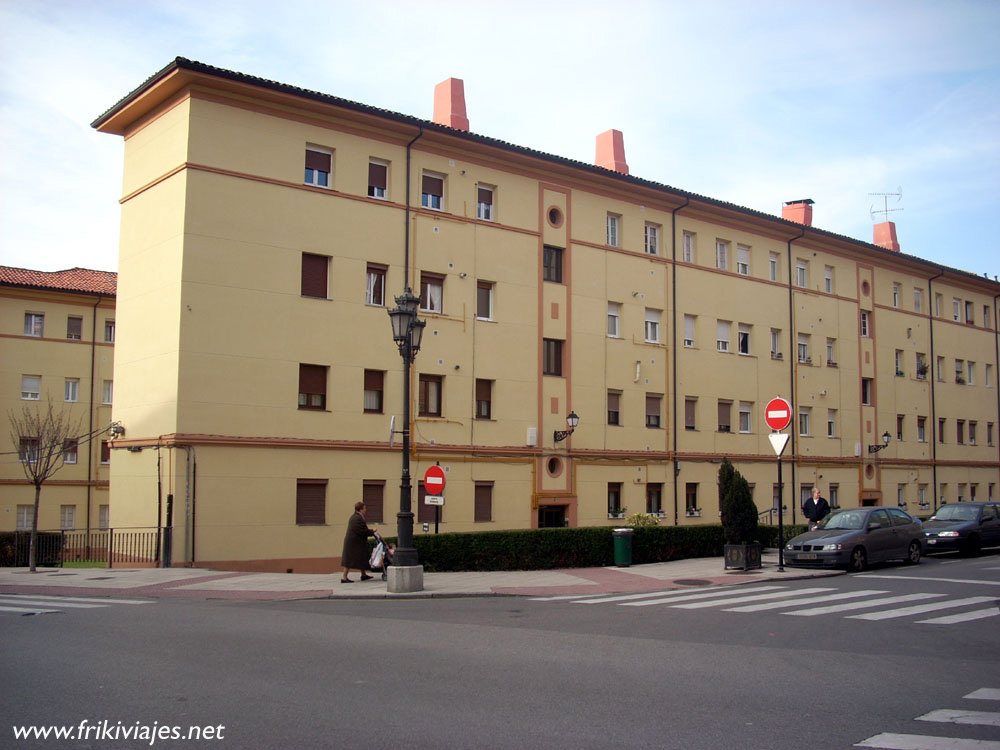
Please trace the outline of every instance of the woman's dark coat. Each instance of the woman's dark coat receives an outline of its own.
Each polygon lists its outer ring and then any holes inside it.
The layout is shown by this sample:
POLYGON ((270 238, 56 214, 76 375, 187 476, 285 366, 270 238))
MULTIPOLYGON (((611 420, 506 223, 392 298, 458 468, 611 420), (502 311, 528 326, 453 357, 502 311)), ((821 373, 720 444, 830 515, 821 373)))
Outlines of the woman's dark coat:
POLYGON ((373 536, 374 532, 367 525, 363 516, 356 511, 349 520, 344 541, 341 566, 346 568, 364 570, 369 569, 369 554, 367 546, 367 536, 373 536))

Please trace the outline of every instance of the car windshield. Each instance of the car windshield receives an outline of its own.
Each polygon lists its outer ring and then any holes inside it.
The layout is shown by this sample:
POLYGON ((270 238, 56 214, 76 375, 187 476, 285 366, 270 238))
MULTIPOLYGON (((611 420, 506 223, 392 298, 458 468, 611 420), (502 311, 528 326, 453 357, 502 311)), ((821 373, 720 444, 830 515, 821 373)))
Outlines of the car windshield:
POLYGON ((844 530, 855 530, 862 529, 866 516, 865 512, 857 511, 843 511, 829 516, 819 523, 819 528, 827 530, 841 529, 844 530))
POLYGON ((966 521, 975 520, 978 516, 978 507, 972 507, 960 505, 945 505, 938 510, 934 517, 937 520, 943 520, 954 521, 959 520, 966 521))

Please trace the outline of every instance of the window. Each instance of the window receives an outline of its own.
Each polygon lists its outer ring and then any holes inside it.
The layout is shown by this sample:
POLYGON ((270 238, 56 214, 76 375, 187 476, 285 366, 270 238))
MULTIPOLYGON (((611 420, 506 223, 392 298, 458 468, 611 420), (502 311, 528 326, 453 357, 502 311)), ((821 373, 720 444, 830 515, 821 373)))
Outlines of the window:
POLYGON ((955 384, 965 384, 965 365, 964 361, 960 359, 955 359, 955 384))
POLYGON ((115 339, 115 320, 105 320, 104 331, 104 343, 114 343, 115 339))
POLYGON ((781 359, 782 355, 780 343, 781 332, 780 329, 771 328, 770 331, 770 349, 771 357, 775 359, 781 359))
POLYGON ((974 420, 970 420, 968 424, 968 441, 970 445, 977 445, 977 432, 978 422, 974 420))
POLYGON ((62 454, 63 464, 76 464, 78 461, 78 449, 79 443, 77 439, 65 439, 63 445, 62 454))
POLYGON ((896 419, 896 440, 902 442, 904 439, 904 424, 905 416, 901 414, 897 414, 896 419))
POLYGON ((831 483, 829 486, 829 502, 831 509, 835 509, 839 508, 839 485, 831 483))
POLYGON ((975 384, 975 365, 976 363, 972 361, 968 361, 966 364, 967 377, 966 380, 967 384, 971 386, 975 384))
POLYGON ((731 431, 731 421, 732 401, 724 399, 717 400, 718 424, 718 431, 727 433, 731 431))
POLYGON ((926 416, 917 416, 917 440, 922 443, 926 441, 926 416))
POLYGON ((895 309, 899 307, 900 301, 901 288, 899 284, 894 283, 892 287, 892 305, 895 309))
POLYGON ((100 463, 103 465, 109 465, 111 455, 110 444, 108 440, 102 440, 100 444, 100 463))
POLYGON ((494 188, 480 183, 477 187, 477 218, 487 221, 494 221, 494 188))
POLYGON ((76 316, 68 316, 67 321, 67 340, 81 340, 82 336, 82 325, 83 321, 82 317, 76 316))
POLYGON ((799 407, 799 436, 811 436, 811 407, 799 407))
POLYGON ((621 217, 617 215, 609 213, 607 216, 606 229, 606 244, 613 247, 619 247, 620 231, 621 217))
POLYGON ((475 382, 475 418, 480 419, 492 419, 492 394, 494 381, 487 379, 479 379, 477 378, 475 382))
POLYGON ((384 519, 384 494, 385 482, 382 480, 364 480, 362 487, 362 499, 366 508, 366 520, 370 523, 382 523, 384 519))
POLYGON ((328 369, 326 366, 310 364, 299 364, 299 382, 298 409, 325 410, 326 406, 327 384, 327 373, 328 369))
POLYGON ((797 258, 796 263, 796 286, 803 288, 807 286, 808 280, 808 262, 797 258))
POLYGON ((621 425, 620 403, 622 392, 615 390, 609 390, 607 393, 607 424, 614 426, 621 425))
POLYGON ((797 336, 797 354, 798 362, 806 364, 811 364, 811 357, 809 353, 810 337, 808 334, 799 333, 797 336))
POLYGON ((944 382, 944 376, 945 358, 942 356, 938 356, 936 359, 936 377, 939 382, 944 382))
POLYGON ((441 417, 442 415, 443 376, 422 374, 419 377, 419 388, 418 415, 426 417, 441 417))
POLYGON ((918 313, 922 313, 923 301, 923 296, 921 288, 914 288, 914 312, 918 313))
POLYGON ((659 335, 661 311, 647 308, 645 312, 645 341, 649 343, 659 343, 659 335))
POLYGON ((693 431, 697 429, 696 422, 697 398, 693 397, 685 397, 685 430, 693 431))
POLYGON ((22 381, 21 400, 31 400, 35 401, 40 400, 41 376, 33 375, 22 375, 22 381))
POLYGON ((60 505, 60 529, 65 530, 71 530, 75 528, 75 519, 76 505, 60 505))
POLYGON ((310 253, 302 253, 301 268, 301 296, 325 299, 328 297, 329 257, 310 253))
POLYGON ((387 172, 388 166, 386 163, 373 160, 369 162, 368 175, 368 185, 367 196, 384 200, 387 196, 387 172))
POLYGON ((826 338, 826 353, 827 365, 835 367, 837 366, 836 348, 836 339, 832 338, 826 338))
POLYGON ((653 394, 647 393, 645 400, 645 416, 647 428, 661 428, 661 423, 662 401, 663 397, 662 394, 653 394))
POLYGON ((752 403, 741 401, 739 405, 739 433, 748 433, 752 432, 752 403))
POLYGON ((421 292, 420 309, 425 312, 440 313, 443 311, 443 294, 444 276, 440 274, 425 272, 421 272, 421 292))
POLYGON ((991 310, 989 305, 983 305, 983 328, 992 328, 990 323, 991 317, 990 312, 991 310))
POLYGON ((934 303, 934 315, 938 317, 943 317, 943 295, 939 294, 935 294, 934 303))
POLYGON ((728 270, 729 264, 729 245, 728 241, 716 240, 716 268, 720 270, 728 270))
POLYGON ((750 339, 751 325, 740 323, 738 325, 738 353, 742 355, 750 355, 750 339))
POLYGON ((962 305, 961 300, 953 297, 953 320, 959 323, 961 319, 961 315, 962 305))
POLYGON ((39 449, 40 443, 38 438, 30 437, 21 437, 19 441, 19 461, 23 463, 33 463, 37 461, 39 457, 39 449))
POLYGON ((918 484, 918 503, 921 508, 926 508, 929 504, 927 501, 927 484, 918 484))
POLYGON ((717 351, 722 352, 728 352, 730 348, 730 343, 731 321, 717 320, 717 351))
POLYGON ((684 231, 682 237, 682 260, 687 263, 695 263, 696 237, 694 233, 684 231))
POLYGON ((984 385, 988 388, 992 387, 992 381, 993 365, 987 362, 984 366, 984 385))
POLYGON ((24 336, 42 337, 44 332, 44 314, 27 312, 24 317, 24 336))
POLYGON ((737 245, 737 273, 743 275, 750 275, 750 248, 742 245, 737 245))
POLYGON ((695 346, 695 326, 696 316, 685 314, 684 317, 684 332, 683 347, 692 348, 695 346))
POLYGON ((662 483, 649 483, 646 487, 646 510, 647 514, 659 516, 663 514, 662 498, 663 494, 663 487, 662 483))
POLYGON ((113 380, 104 380, 102 384, 102 404, 107 405, 111 405, 113 402, 113 380))
POLYGON ((365 298, 366 304, 370 305, 384 307, 386 301, 385 290, 387 267, 379 264, 368 263, 366 274, 366 285, 365 298))
POLYGON ((961 445, 965 443, 965 420, 959 419, 956 422, 956 440, 957 444, 961 445))
POLYGON ((771 252, 769 255, 769 279, 772 281, 778 281, 780 273, 780 258, 777 253, 771 252))
POLYGON ((607 507, 609 516, 619 516, 624 513, 621 503, 622 483, 616 482, 612 482, 607 484, 607 507))
POLYGON ((873 401, 873 379, 869 378, 861 378, 861 400, 863 405, 872 405, 873 401))
POLYGON ((307 147, 305 153, 305 184, 326 188, 330 188, 330 177, 332 161, 332 152, 314 147, 307 147))
POLYGON ((974 306, 972 301, 965 301, 964 305, 965 307, 965 321, 967 324, 974 325, 974 306))
POLYGON ((646 254, 653 255, 658 255, 659 249, 659 241, 660 229, 659 225, 646 223, 644 235, 644 249, 646 254))
POLYGON ((78 402, 79 398, 79 379, 73 378, 66 378, 64 385, 64 401, 69 402, 78 402))
POLYGON ((621 304, 616 302, 609 302, 607 314, 607 337, 620 338, 620 326, 621 304))
POLYGON ((946 418, 939 418, 938 423, 938 443, 945 443, 946 418))
POLYGON ((894 356, 895 370, 896 376, 904 376, 905 374, 903 369, 903 365, 904 351, 897 349, 894 356))
POLYGON ((384 372, 377 370, 370 370, 366 369, 364 372, 364 383, 363 406, 364 412, 369 413, 382 413, 384 400, 384 372))
POLYGON ((543 339, 543 375, 557 376, 561 376, 563 371, 563 341, 556 339, 543 339))
POLYGON ((543 280, 556 283, 562 283, 563 279, 563 273, 562 269, 563 261, 563 249, 556 247, 546 245, 543 249, 543 280))
POLYGON ((16 530, 21 531, 30 531, 33 525, 34 517, 34 505, 28 504, 17 506, 16 530))
POLYGON ((685 483, 685 510, 687 516, 696 516, 700 515, 700 509, 697 502, 698 488, 698 483, 685 483))
POLYGON ((987 446, 991 447, 994 446, 993 433, 994 435, 994 422, 988 422, 986 435, 987 439, 987 446))
POLYGON ((476 314, 477 318, 481 320, 493 320, 493 297, 494 283, 487 281, 479 280, 477 283, 477 291, 476 314))
POLYGON ((860 337, 870 337, 870 311, 861 311, 860 316, 860 337))
POLYGON ((442 205, 444 181, 443 177, 436 176, 424 173, 422 177, 422 192, 421 205, 426 208, 437 210, 442 210, 442 205))
POLYGON ((830 266, 824 266, 824 292, 831 294, 834 292, 834 269, 830 266))
POLYGON ((833 409, 827 409, 827 437, 832 438, 836 437, 836 428, 837 410, 833 409))
POLYGON ((492 521, 493 482, 476 482, 474 486, 474 522, 478 523, 492 521))
POLYGON ((326 521, 326 499, 327 481, 320 479, 298 479, 296 485, 296 514, 295 519, 296 525, 324 525, 326 521))
POLYGON ((926 379, 927 372, 929 368, 927 362, 925 353, 918 352, 916 355, 916 377, 921 380, 926 379))

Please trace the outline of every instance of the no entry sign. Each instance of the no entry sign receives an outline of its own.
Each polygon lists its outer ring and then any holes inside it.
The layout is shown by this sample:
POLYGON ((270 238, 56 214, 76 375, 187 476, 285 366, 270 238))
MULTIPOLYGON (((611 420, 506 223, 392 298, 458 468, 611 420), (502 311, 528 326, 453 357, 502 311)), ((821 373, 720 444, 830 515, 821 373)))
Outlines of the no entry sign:
POLYGON ((765 410, 765 422, 770 429, 779 431, 784 429, 789 425, 792 416, 790 404, 784 398, 776 397, 767 403, 765 410))
POLYGON ((439 465, 432 465, 425 471, 424 480, 425 490, 428 495, 440 495, 444 489, 445 483, 445 472, 439 465))

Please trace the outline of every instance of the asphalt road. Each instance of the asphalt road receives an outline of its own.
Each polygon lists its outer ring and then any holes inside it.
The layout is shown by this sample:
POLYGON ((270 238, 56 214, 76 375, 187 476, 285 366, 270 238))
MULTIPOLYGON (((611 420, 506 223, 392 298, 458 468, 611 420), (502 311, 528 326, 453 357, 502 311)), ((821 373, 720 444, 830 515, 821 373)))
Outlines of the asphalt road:
MULTIPOLYGON (((94 730, 86 740, 12 740, 12 726, 105 726, 114 731, 208 727, 221 738, 182 743, 160 736, 151 746, 262 748, 543 748, 847 748, 881 733, 921 734, 1000 742, 1000 727, 916 722, 916 717, 937 709, 970 707, 964 696, 983 688, 1000 688, 1000 616, 944 625, 920 621, 995 606, 1000 597, 1000 553, 970 560, 933 557, 916 567, 886 566, 861 575, 785 582, 783 588, 748 592, 752 585, 677 593, 707 597, 629 607, 622 601, 594 602, 513 598, 351 601, 233 602, 166 599, 140 606, 72 609, 33 617, 0 617, 4 696, 0 710, 0 747, 150 747, 149 739, 111 741, 94 730), (838 603, 908 596, 906 602, 794 617, 788 612, 831 605, 792 602, 835 595, 838 603), (928 612, 872 619, 854 617, 935 602, 988 599, 928 612)), ((975 708, 1000 712, 1000 702, 979 701, 975 708)))

